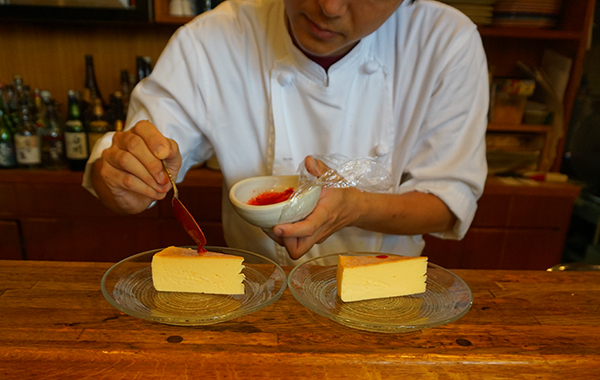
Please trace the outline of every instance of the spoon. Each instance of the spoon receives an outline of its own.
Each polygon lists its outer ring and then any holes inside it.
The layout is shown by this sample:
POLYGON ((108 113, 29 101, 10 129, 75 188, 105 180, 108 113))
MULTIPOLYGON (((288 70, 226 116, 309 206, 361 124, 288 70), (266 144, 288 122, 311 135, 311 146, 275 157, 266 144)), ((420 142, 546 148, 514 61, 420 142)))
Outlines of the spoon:
POLYGON ((198 253, 207 252, 207 250, 203 248, 207 241, 202 231, 191 214, 179 199, 178 196, 178 190, 170 172, 164 160, 161 161, 171 183, 174 193, 172 200, 172 204, 175 217, 186 232, 194 241, 198 246, 198 253))

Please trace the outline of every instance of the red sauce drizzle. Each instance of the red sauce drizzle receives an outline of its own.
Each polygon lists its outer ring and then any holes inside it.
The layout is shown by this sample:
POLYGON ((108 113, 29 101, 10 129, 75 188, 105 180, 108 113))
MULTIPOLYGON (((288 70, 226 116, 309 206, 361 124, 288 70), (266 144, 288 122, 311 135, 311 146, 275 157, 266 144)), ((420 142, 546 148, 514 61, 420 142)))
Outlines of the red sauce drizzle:
POLYGON ((379 255, 377 256, 376 257, 376 258, 383 259, 385 259, 389 257, 386 255, 379 255))
POLYGON ((294 191, 294 188, 290 187, 281 192, 276 192, 270 191, 264 192, 251 199, 246 203, 249 205, 258 205, 256 206, 265 205, 270 205, 278 203, 285 201, 290 198, 290 197, 294 191))

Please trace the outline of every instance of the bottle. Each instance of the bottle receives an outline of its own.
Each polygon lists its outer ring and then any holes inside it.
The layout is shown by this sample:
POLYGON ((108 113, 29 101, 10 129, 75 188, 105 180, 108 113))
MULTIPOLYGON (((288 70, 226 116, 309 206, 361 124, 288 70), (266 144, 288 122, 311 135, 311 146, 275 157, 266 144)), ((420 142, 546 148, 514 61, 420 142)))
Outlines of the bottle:
POLYGON ((65 124, 65 136, 66 154, 68 161, 69 169, 73 171, 81 171, 85 170, 86 163, 89 156, 87 137, 81 118, 78 99, 74 90, 68 90, 68 113, 67 120, 65 124))
POLYGON ((127 69, 121 70, 121 89, 123 105, 124 112, 126 113, 128 107, 130 95, 132 90, 132 87, 130 81, 130 76, 127 70, 125 70, 127 69))
POLYGON ((94 147, 96 143, 103 135, 109 131, 110 127, 108 120, 100 99, 96 98, 94 102, 91 115, 87 122, 87 127, 89 147, 89 151, 92 152, 94 147))
POLYGON ((84 108, 83 112, 87 112, 85 108, 92 108, 94 105, 94 99, 99 98, 103 107, 105 106, 105 104, 96 80, 94 65, 93 60, 93 56, 88 53, 85 57, 85 63, 86 67, 84 87, 83 100, 84 104, 84 108))
POLYGON ((110 111, 111 109, 111 123, 113 131, 122 131, 124 126, 125 118, 123 107, 123 101, 122 96, 120 91, 111 94, 110 111))
POLYGON ((137 82, 139 82, 146 77, 150 75, 151 71, 151 61, 152 63, 151 57, 145 56, 137 56, 136 59, 137 82))
POLYGON ((37 112, 34 114, 36 115, 35 119, 35 123, 38 129, 39 136, 42 136, 46 123, 47 103, 51 101, 51 95, 50 91, 45 90, 39 92, 39 101, 36 97, 34 99, 36 106, 37 112))
POLYGON ((45 111, 44 124, 42 132, 42 164, 44 168, 54 170, 65 169, 67 166, 67 162, 65 153, 64 126, 56 111, 56 105, 54 99, 44 99, 45 111))
MULTIPOLYGON (((36 110, 36 124, 39 128, 43 128, 45 113, 44 99, 42 97, 42 93, 37 87, 34 91, 34 103, 36 110)), ((50 97, 50 93, 49 92, 45 92, 46 96, 50 97)))
POLYGON ((23 80, 22 76, 19 74, 13 74, 13 82, 12 86, 13 90, 9 100, 8 106, 8 110, 13 126, 16 126, 19 122, 22 102, 27 102, 25 96, 23 80))
POLYGON ((9 115, 9 111, 4 95, 4 88, 0 88, 0 117, 6 126, 10 129, 11 133, 11 137, 14 133, 14 125, 9 115))
POLYGON ((23 85, 23 95, 27 102, 27 104, 30 110, 32 115, 36 115, 37 111, 36 105, 35 105, 33 97, 31 95, 30 86, 26 85, 23 85))
POLYGON ((4 118, 0 118, 0 169, 5 169, 12 168, 16 167, 16 160, 14 142, 13 137, 12 128, 8 126, 5 122, 4 118))
POLYGON ((136 66, 137 80, 138 84, 142 79, 144 79, 146 75, 145 65, 145 62, 142 56, 137 56, 136 59, 136 66))
POLYGON ((152 60, 151 57, 147 56, 143 56, 142 58, 144 62, 144 67, 145 77, 149 76, 150 75, 152 70, 151 68, 152 64, 152 60))
POLYGON ((21 102, 20 107, 19 117, 14 136, 14 140, 17 164, 24 168, 40 168, 42 162, 41 158, 40 139, 38 134, 38 130, 33 120, 34 117, 26 102, 21 102))

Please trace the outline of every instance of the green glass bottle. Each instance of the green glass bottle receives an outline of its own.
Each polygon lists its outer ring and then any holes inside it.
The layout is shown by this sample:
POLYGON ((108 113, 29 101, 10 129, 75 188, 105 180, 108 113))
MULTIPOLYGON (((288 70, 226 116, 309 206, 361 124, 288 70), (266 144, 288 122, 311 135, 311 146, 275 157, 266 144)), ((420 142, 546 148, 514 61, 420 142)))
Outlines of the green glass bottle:
POLYGON ((74 90, 68 90, 68 116, 65 125, 65 132, 66 154, 69 164, 69 169, 75 171, 84 171, 89 155, 87 134, 82 123, 78 99, 74 90))
POLYGON ((0 88, 0 118, 4 123, 10 130, 12 134, 14 134, 15 128, 13 123, 9 115, 9 110, 6 100, 5 102, 5 97, 4 88, 0 88))
POLYGON ((16 162, 15 149, 14 145, 12 129, 6 124, 3 118, 0 118, 0 169, 7 169, 16 167, 17 163, 16 162))
POLYGON ((87 128, 89 147, 89 151, 92 152, 98 140, 100 140, 110 129, 110 125, 108 121, 107 116, 105 112, 100 98, 95 98, 94 103, 91 114, 87 120, 87 128))

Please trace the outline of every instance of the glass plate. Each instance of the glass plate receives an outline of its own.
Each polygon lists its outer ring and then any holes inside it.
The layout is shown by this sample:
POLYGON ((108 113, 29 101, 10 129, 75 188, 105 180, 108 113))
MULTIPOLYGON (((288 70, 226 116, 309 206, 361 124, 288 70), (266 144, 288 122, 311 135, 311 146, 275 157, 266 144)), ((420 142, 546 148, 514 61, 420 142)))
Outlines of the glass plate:
MULTIPOLYGON (((336 276, 338 253, 312 259, 294 268, 288 278, 288 284, 291 292, 300 303, 310 310, 343 325, 360 330, 389 333, 408 332, 443 325, 461 318, 470 309, 473 299, 472 292, 467 284, 453 273, 435 264, 428 263, 426 292, 421 294, 344 303, 337 295, 336 276)), ((370 255, 366 253, 348 253, 348 255, 370 255)))
POLYGON ((151 271, 152 256, 161 249, 152 250, 134 255, 119 262, 110 268, 102 278, 101 286, 104 296, 112 306, 129 315, 147 320, 171 325, 188 326, 210 325, 237 318, 264 308, 276 301, 284 292, 286 284, 286 275, 282 268, 273 261, 254 253, 233 248, 205 247, 209 251, 240 256, 244 257, 245 295, 223 295, 156 291, 153 285, 151 271))

